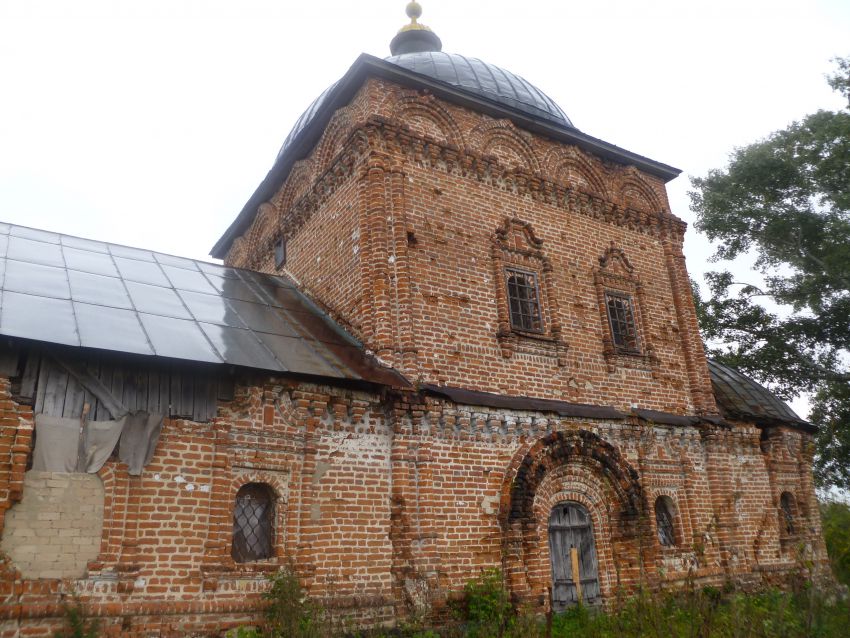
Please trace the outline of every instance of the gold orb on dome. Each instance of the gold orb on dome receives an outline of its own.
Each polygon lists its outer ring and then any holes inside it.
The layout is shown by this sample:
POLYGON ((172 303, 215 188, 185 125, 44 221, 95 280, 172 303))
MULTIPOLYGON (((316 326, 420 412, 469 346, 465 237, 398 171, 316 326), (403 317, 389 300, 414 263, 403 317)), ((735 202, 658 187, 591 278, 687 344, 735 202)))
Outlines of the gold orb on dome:
POLYGON ((422 8, 420 4, 414 0, 413 0, 407 4, 406 9, 406 13, 409 18, 414 22, 422 15, 422 8))

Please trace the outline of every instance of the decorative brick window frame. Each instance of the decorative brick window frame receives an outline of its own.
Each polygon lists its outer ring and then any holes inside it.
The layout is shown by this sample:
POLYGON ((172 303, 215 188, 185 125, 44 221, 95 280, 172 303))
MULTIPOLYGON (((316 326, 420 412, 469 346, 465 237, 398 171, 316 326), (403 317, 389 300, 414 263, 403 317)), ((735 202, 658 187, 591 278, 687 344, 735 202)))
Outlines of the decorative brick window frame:
POLYGON ((202 573, 204 577, 203 591, 215 591, 218 587, 218 579, 223 579, 265 574, 278 570, 284 559, 284 552, 287 493, 287 485, 277 476, 260 470, 240 473, 229 481, 229 489, 213 495, 218 516, 211 520, 202 573), (269 558, 246 562, 236 562, 232 555, 233 517, 237 494, 242 487, 252 483, 266 485, 274 496, 274 512, 272 521, 273 537, 272 554, 269 558))
POLYGON ((611 371, 617 366, 634 367, 635 364, 643 366, 655 363, 654 350, 650 341, 645 319, 645 305, 643 285, 623 250, 615 247, 613 242, 599 259, 599 267, 594 270, 594 283, 596 289, 601 320, 604 327, 603 336, 603 353, 611 371), (637 344, 637 350, 619 347, 614 343, 611 324, 608 312, 607 301, 609 295, 627 298, 630 302, 637 344))
POLYGON ((536 236, 531 225, 517 218, 506 218, 503 225, 497 229, 492 237, 492 253, 498 322, 496 337, 504 358, 510 358, 516 351, 527 350, 538 353, 541 348, 556 358, 559 366, 566 366, 567 344, 563 341, 558 309, 558 303, 555 295, 551 261, 543 251, 543 241, 536 236), (542 326, 540 330, 523 330, 512 325, 508 293, 507 278, 510 271, 524 272, 535 277, 537 286, 538 303, 542 326))
POLYGON ((656 495, 653 501, 652 513, 652 517, 656 540, 661 550, 666 552, 679 550, 684 544, 684 531, 677 501, 673 496, 665 493, 656 495), (660 533, 658 527, 658 517, 659 503, 665 509, 670 522, 672 535, 672 544, 665 544, 661 542, 660 533))
POLYGON ((805 519, 801 512, 798 500, 795 493, 789 489, 783 489, 780 493, 777 503, 778 505, 778 517, 780 541, 782 542, 783 548, 800 539, 804 528, 805 519), (789 531, 788 526, 791 525, 792 529, 789 531))

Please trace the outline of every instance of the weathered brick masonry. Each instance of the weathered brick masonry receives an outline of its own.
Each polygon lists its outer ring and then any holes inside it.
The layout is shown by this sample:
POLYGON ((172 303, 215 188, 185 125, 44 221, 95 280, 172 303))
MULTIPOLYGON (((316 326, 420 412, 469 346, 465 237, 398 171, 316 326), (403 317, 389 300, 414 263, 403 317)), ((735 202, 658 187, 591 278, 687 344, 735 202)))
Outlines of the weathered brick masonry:
MULTIPOLYGON (((563 418, 551 413, 480 408, 414 394, 392 397, 278 379, 261 386, 240 387, 233 402, 221 404, 213 424, 168 421, 155 458, 141 477, 128 477, 123 465, 110 461, 99 474, 104 490, 104 524, 99 553, 79 579, 25 578, 10 559, 4 563, 2 635, 49 635, 56 626, 59 600, 74 591, 85 601, 90 612, 104 617, 108 635, 209 635, 255 618, 266 574, 283 564, 294 563, 312 595, 338 614, 370 623, 385 622, 438 605, 483 567, 503 567, 515 594, 541 605, 552 580, 545 522, 553 505, 563 501, 581 502, 593 516, 603 598, 621 587, 691 578, 714 583, 730 580, 753 584, 798 571, 798 547, 823 561, 815 497, 808 474, 811 454, 809 436, 775 429, 763 449, 758 430, 744 423, 727 429, 650 425, 633 418, 616 421, 563 418), (275 557, 241 566, 230 558, 233 501, 239 486, 258 481, 272 486, 277 496, 275 557), (658 548, 647 508, 658 495, 670 495, 678 505, 677 528, 682 540, 676 548, 658 548), (804 526, 796 537, 780 538, 778 499, 782 489, 796 493, 804 526)), ((15 498, 3 501, 15 513, 15 498)))
POLYGON ((39 477, 25 474, 32 447, 33 407, 12 396, 16 375, 0 379, 0 520, 4 556, 0 586, 0 636, 49 636, 61 620, 60 603, 76 593, 89 613, 103 618, 106 636, 212 635, 257 620, 268 573, 293 564, 309 593, 337 617, 364 624, 391 623, 413 613, 436 611, 483 568, 501 567, 514 598, 545 610, 554 591, 549 516, 563 504, 573 504, 590 517, 601 602, 639 585, 733 582, 750 587, 828 571, 811 471, 812 431, 797 420, 738 414, 717 400, 698 329, 682 248, 685 224, 669 211, 664 178, 586 142, 569 143, 551 127, 526 125, 529 118, 421 86, 408 76, 392 79, 388 63, 359 61, 383 71, 367 74, 297 157, 285 149, 277 163, 292 161, 232 237, 216 248, 231 266, 287 276, 378 357, 415 383, 411 388, 253 371, 244 364, 227 370, 236 387, 232 399, 219 399, 209 422, 167 418, 154 457, 138 477, 114 457, 95 475, 102 485, 102 528, 95 557, 60 552, 67 574, 24 560, 17 538, 55 538, 63 549, 76 531, 87 539, 95 532, 72 521, 55 535, 50 516, 30 515, 39 477), (264 484, 274 493, 272 557, 237 563, 232 557, 236 494, 247 484, 264 484), (505 276, 514 269, 534 278, 540 328, 517 329, 505 276), (608 318, 611 291, 628 302, 636 340, 628 349, 617 343, 608 318), (656 509, 660 500, 670 504, 672 542, 662 543, 656 509))

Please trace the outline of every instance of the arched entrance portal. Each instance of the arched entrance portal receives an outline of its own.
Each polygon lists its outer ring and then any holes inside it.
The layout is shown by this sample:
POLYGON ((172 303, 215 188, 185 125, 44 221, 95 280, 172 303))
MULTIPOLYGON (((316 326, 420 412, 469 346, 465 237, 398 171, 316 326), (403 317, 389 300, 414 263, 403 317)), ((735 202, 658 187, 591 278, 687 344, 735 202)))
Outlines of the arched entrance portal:
POLYGON ((531 441, 517 450, 503 479, 500 518, 503 535, 503 568, 514 602, 545 609, 556 595, 555 608, 560 609, 571 604, 575 597, 569 553, 570 543, 581 549, 584 537, 589 541, 578 582, 585 580, 584 600, 600 602, 615 593, 617 586, 629 587, 641 578, 641 548, 649 544, 652 531, 641 514, 645 509, 645 501, 637 472, 623 457, 617 448, 591 431, 580 429, 553 432, 531 441))
POLYGON ((593 604, 599 600, 600 592, 596 551, 591 519, 585 507, 575 502, 559 503, 552 509, 549 520, 548 532, 552 573, 552 611, 560 611, 579 602, 579 590, 576 586, 575 576, 577 572, 581 591, 581 599, 584 603, 593 604))

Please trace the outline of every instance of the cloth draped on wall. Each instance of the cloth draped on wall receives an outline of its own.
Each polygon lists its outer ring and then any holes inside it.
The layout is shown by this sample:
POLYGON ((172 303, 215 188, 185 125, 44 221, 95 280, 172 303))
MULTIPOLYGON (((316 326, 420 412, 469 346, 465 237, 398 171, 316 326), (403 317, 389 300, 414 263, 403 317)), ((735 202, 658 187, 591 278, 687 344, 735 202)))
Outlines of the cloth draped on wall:
POLYGON ((76 419, 49 416, 42 414, 36 415, 35 423, 36 441, 33 457, 33 469, 41 471, 94 473, 100 470, 118 444, 119 459, 128 465, 130 475, 139 476, 144 466, 149 463, 154 453, 162 427, 164 415, 139 411, 128 414, 116 420, 87 422, 76 419))

